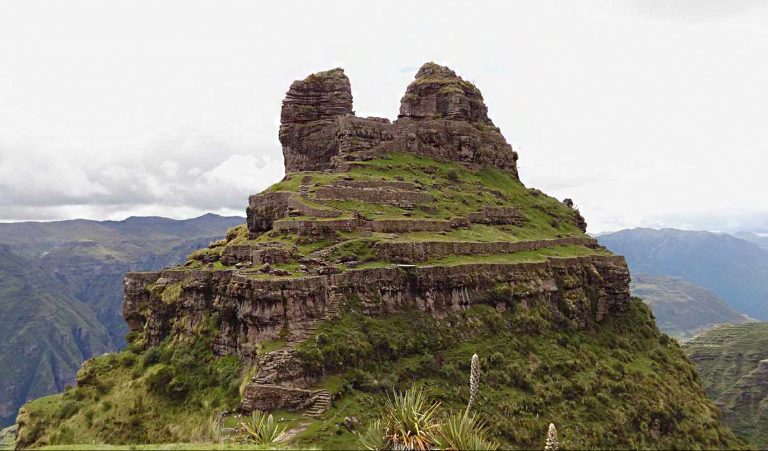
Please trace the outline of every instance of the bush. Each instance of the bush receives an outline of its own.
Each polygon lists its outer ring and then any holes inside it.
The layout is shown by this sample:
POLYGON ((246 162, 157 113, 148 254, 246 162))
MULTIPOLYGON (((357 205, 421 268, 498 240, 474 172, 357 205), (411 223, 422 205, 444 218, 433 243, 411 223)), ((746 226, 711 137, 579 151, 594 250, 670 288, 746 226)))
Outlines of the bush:
POLYGON ((71 417, 78 412, 79 406, 77 402, 73 401, 65 401, 60 404, 57 412, 56 413, 56 417, 61 420, 63 420, 71 417))
POLYGON ((278 444, 286 439, 285 428, 280 426, 270 413, 269 415, 259 411, 253 411, 250 417, 246 417, 245 421, 241 422, 236 429, 236 433, 238 441, 260 445, 267 445, 278 444))
POLYGON ((149 367, 160 362, 162 358, 162 351, 157 347, 150 347, 144 354, 142 360, 142 365, 145 369, 149 367))

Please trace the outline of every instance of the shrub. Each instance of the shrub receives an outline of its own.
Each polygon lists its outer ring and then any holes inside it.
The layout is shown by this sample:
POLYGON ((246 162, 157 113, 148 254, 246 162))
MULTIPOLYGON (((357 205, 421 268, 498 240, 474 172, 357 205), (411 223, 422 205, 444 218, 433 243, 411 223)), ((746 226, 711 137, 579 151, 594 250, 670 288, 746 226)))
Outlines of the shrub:
POLYGON ((162 357, 162 351, 157 347, 150 347, 144 354, 142 360, 142 365, 145 369, 149 367, 160 362, 162 357))
POLYGON ((383 424, 387 432, 386 439, 395 449, 424 450, 431 449, 434 445, 434 438, 433 434, 436 427, 435 416, 439 403, 429 403, 423 389, 412 386, 410 390, 400 393, 393 392, 393 396, 387 400, 383 424))
POLYGON ((499 446, 490 440, 490 431, 486 423, 480 419, 476 414, 468 415, 457 413, 451 415, 446 419, 435 429, 434 440, 440 449, 461 450, 495 450, 499 446))
POLYGON ((59 419, 63 420, 71 417, 79 411, 79 405, 74 401, 63 401, 60 405, 56 415, 59 419))
POLYGON ((250 417, 246 417, 246 420, 240 423, 237 428, 236 435, 239 441, 251 443, 258 445, 268 445, 280 443, 286 439, 285 427, 282 427, 276 422, 271 414, 268 415, 259 411, 253 411, 250 417))
POLYGON ((383 427, 380 419, 377 419, 370 424, 363 432, 359 434, 359 439, 362 446, 366 449, 374 451, 383 450, 387 449, 388 444, 386 436, 386 431, 383 427))

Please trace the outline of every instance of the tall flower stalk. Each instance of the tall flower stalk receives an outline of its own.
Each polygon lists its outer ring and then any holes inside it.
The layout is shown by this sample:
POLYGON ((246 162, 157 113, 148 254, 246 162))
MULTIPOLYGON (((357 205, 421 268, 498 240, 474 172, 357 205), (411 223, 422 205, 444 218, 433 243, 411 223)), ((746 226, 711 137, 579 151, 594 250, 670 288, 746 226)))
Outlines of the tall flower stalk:
POLYGON ((545 446, 544 451, 558 451, 560 447, 557 437, 557 431, 555 425, 552 423, 550 423, 549 427, 545 446))
POLYGON ((479 358, 477 354, 473 354, 471 361, 470 384, 470 396, 468 404, 465 412, 465 416, 469 416, 470 412, 474 406, 476 402, 479 387, 480 379, 480 367, 479 358))

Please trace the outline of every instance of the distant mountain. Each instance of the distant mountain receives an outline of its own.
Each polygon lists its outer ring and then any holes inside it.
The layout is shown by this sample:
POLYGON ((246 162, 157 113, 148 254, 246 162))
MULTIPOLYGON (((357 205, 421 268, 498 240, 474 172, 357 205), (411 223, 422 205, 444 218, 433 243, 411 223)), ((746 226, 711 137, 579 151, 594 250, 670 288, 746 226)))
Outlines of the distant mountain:
POLYGON ((660 330, 679 339, 686 340, 703 331, 721 323, 743 323, 749 321, 747 317, 734 311, 724 300, 708 290, 677 277, 643 274, 632 274, 631 288, 633 295, 640 297, 651 306, 660 330))
POLYGON ((694 363, 701 380, 710 397, 716 401, 723 411, 726 423, 738 434, 760 449, 768 449, 768 323, 749 323, 747 324, 721 327, 705 332, 684 344, 684 349, 694 363))
POLYGON ((758 234, 750 232, 738 232, 733 235, 736 237, 753 243, 764 249, 768 249, 768 234, 758 234))
POLYGON ((58 281, 34 261, 14 255, 6 246, 0 246, 0 334, 0 419, 0 426, 5 426, 13 422, 19 406, 27 400, 61 390, 65 384, 71 384, 75 374, 84 359, 116 349, 105 327, 99 322, 93 310, 72 295, 68 287, 58 281))
POLYGON ((696 231, 685 231, 670 229, 632 229, 602 235, 598 237, 599 242, 614 252, 625 256, 633 274, 642 273, 682 277, 713 292, 724 300, 735 310, 761 320, 768 320, 768 251, 750 242, 725 234, 696 231))
POLYGON ((41 223, 41 222, 0 223, 0 427, 13 423, 19 406, 28 400, 62 390, 65 385, 73 383, 75 374, 84 359, 122 347, 127 329, 121 315, 124 274, 129 271, 157 269, 183 262, 190 252, 220 237, 227 228, 244 223, 244 218, 209 215, 187 220, 176 220, 154 217, 134 217, 121 221, 101 221, 78 220, 41 223))

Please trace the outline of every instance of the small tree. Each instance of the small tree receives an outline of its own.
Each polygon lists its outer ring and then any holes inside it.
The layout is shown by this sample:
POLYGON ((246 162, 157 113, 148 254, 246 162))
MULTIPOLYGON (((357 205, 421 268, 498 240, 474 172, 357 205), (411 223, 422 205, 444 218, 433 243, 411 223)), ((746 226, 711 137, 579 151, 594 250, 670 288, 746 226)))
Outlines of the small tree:
POLYGON ((555 425, 552 423, 550 423, 549 427, 545 446, 544 451, 557 451, 561 448, 557 438, 557 431, 555 425))

